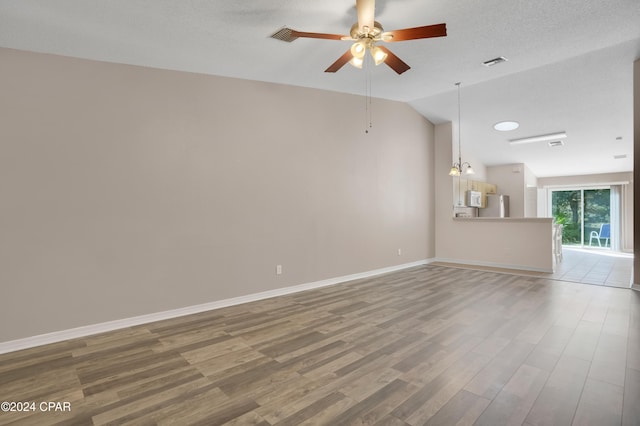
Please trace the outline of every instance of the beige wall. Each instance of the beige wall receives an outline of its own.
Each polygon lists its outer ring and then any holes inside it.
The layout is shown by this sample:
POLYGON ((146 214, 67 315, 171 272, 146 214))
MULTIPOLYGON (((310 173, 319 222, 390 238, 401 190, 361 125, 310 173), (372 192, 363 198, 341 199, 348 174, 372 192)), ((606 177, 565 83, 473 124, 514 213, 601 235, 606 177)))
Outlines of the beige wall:
POLYGON ((457 125, 451 127, 452 138, 451 161, 450 168, 452 164, 458 162, 459 158, 459 148, 461 149, 462 157, 462 162, 464 163, 468 162, 473 168, 474 174, 465 176, 475 181, 484 182, 486 181, 487 173, 487 166, 474 156, 474 155, 467 147, 468 141, 464 138, 470 136, 464 132, 464 128, 462 129, 463 139, 459 140, 457 125))
POLYGON ((522 164, 510 164, 506 165, 487 167, 487 182, 497 185, 497 194, 509 195, 509 213, 510 217, 516 217, 520 218, 525 217, 525 166, 522 164))
MULTIPOLYGON (((634 180, 640 180, 640 58, 634 62, 634 126, 634 170, 633 174, 634 180)), ((633 192, 634 196, 633 207, 634 229, 633 233, 634 261, 633 286, 636 290, 640 290, 640 185, 635 185, 633 192)))
POLYGON ((435 255, 434 231, 433 126, 406 104, 374 99, 373 130, 365 135, 363 97, 309 89, 112 64, 0 49, 0 147, 1 229, 0 270, 3 294, 0 300, 0 342, 97 323, 183 307, 427 259, 435 255), (283 266, 283 276, 274 274, 277 263, 283 266))
POLYGON ((451 239, 453 207, 459 201, 454 196, 452 188, 456 179, 447 175, 451 167, 450 160, 452 156, 452 137, 453 127, 451 122, 446 123, 435 125, 435 163, 434 168, 435 194, 436 198, 435 203, 436 209, 435 213, 436 223, 435 233, 436 245, 436 258, 443 252, 449 252, 454 249, 456 242, 451 239))
POLYGON ((537 186, 538 179, 536 175, 523 163, 524 175, 524 181, 525 185, 524 192, 524 217, 538 217, 538 190, 537 186))
POLYGON ((525 217, 537 217, 537 178, 529 168, 524 163, 513 164, 487 167, 487 182, 497 185, 497 194, 509 195, 510 207, 510 217, 522 218, 525 217))

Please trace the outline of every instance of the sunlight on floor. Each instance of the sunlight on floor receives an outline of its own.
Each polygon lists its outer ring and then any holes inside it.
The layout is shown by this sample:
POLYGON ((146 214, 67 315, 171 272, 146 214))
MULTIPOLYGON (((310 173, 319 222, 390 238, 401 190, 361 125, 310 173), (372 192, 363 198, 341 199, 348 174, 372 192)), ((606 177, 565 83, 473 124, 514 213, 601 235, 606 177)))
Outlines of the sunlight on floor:
POLYGON ((549 278, 567 281, 598 285, 628 288, 630 287, 632 278, 633 254, 598 249, 576 248, 563 246, 563 257, 562 261, 556 264, 556 270, 549 278))
POLYGON ((572 251, 584 253, 588 253, 597 255, 602 256, 616 257, 625 258, 629 258, 633 259, 633 253, 628 253, 613 251, 609 249, 591 248, 583 248, 567 246, 563 246, 563 251, 572 251))

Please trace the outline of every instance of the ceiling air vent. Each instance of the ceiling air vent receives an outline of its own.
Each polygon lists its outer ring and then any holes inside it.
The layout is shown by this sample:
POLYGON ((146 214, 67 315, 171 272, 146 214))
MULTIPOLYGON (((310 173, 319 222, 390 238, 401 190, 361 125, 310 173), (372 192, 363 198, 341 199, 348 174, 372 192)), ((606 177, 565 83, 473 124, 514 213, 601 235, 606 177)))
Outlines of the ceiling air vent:
POLYGON ((483 64, 484 65, 488 67, 496 65, 507 61, 508 59, 504 57, 501 56, 496 58, 485 61, 483 64))
POLYGON ((623 159, 627 158, 627 155, 623 154, 621 155, 614 155, 613 158, 617 160, 619 159, 623 159))
POLYGON ((551 147, 559 147, 564 145, 564 142, 560 140, 555 140, 557 141, 552 141, 548 142, 548 145, 551 147))

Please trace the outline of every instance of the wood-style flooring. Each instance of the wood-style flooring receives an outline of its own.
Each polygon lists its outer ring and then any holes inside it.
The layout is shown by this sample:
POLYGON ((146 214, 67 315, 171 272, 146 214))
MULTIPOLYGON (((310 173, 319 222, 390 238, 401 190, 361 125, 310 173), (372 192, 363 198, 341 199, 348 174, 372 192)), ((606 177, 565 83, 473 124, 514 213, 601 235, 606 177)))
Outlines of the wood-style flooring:
POLYGON ((33 425, 270 425, 599 425, 640 425, 640 293, 631 290, 578 284, 539 278, 427 265, 385 275, 21 351, 0 355, 0 401, 33 402, 70 402, 71 412, 0 412, 0 424, 33 425))

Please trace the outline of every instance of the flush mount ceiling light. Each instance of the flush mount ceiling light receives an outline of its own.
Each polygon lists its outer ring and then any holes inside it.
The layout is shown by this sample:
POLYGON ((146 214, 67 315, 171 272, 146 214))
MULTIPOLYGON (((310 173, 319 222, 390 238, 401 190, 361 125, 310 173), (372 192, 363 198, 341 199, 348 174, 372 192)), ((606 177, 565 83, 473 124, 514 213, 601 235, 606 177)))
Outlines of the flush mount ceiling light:
POLYGON ((513 145, 530 143, 541 142, 545 142, 554 141, 567 138, 566 132, 560 132, 556 133, 529 137, 509 140, 509 143, 513 145))
POLYGON ((504 132, 509 131, 515 130, 515 129, 519 128, 519 123, 515 121, 502 121, 497 123, 493 126, 495 130, 504 132))

